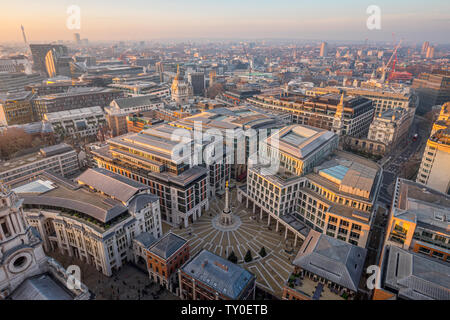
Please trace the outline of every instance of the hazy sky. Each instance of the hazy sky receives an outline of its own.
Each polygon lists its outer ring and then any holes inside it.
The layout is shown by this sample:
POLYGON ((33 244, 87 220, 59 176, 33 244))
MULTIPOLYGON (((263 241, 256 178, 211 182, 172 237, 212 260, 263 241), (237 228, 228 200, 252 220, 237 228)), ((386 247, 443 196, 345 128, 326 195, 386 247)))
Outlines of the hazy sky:
POLYGON ((73 40, 73 32, 79 32, 82 38, 87 38, 91 41, 104 40, 155 40, 165 38, 246 38, 284 38, 338 40, 392 40, 392 33, 408 41, 419 41, 428 40, 432 42, 450 43, 450 1, 444 0, 301 0, 119 0, 0 0, 0 42, 11 41, 22 41, 20 25, 24 25, 29 42, 38 41, 73 40), (369 31, 366 26, 367 15, 366 10, 369 5, 378 5, 381 9, 381 30, 369 31), (81 30, 70 30, 65 26, 68 17, 67 8, 71 5, 78 5, 81 10, 81 30))

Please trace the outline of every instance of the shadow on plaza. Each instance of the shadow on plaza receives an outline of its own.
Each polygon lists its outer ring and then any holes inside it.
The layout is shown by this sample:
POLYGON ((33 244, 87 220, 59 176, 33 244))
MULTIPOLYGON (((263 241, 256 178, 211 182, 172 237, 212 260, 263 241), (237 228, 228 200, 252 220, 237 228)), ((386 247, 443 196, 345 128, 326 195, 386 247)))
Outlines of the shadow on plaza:
POLYGON ((147 273, 137 267, 129 262, 124 265, 110 277, 108 277, 97 271, 94 266, 89 265, 74 257, 62 255, 58 252, 47 252, 46 254, 57 260, 62 265, 66 268, 70 265, 76 265, 80 267, 81 275, 81 280, 89 289, 92 295, 91 299, 100 300, 178 300, 178 297, 158 284, 151 281, 147 273))

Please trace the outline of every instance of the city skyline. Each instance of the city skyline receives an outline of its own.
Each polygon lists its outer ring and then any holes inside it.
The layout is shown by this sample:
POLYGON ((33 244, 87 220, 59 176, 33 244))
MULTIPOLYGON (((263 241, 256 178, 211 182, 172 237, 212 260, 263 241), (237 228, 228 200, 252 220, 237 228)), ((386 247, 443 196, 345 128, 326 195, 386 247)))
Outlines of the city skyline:
POLYGON ((91 41, 130 40, 143 41, 173 39, 287 39, 342 41, 392 41, 394 33, 397 40, 402 39, 408 42, 420 42, 426 40, 436 43, 447 43, 450 26, 450 4, 437 0, 428 1, 426 5, 418 1, 379 1, 375 4, 368 1, 360 1, 356 4, 345 1, 335 2, 326 0, 319 3, 311 3, 303 1, 294 4, 291 0, 273 1, 256 1, 252 0, 240 1, 233 0, 222 3, 215 1, 194 0, 187 3, 177 0, 168 3, 160 0, 152 1, 130 0, 126 4, 106 2, 102 0, 92 3, 83 0, 76 3, 48 0, 45 5, 20 0, 5 5, 1 15, 2 25, 0 32, 0 42, 23 42, 20 25, 24 25, 29 43, 58 40, 71 41, 74 33, 80 33, 82 38, 87 38, 91 41), (369 30, 366 25, 369 15, 365 12, 370 5, 378 5, 381 10, 381 30, 369 30), (80 6, 81 13, 81 29, 69 30, 65 24, 69 16, 67 9, 72 5, 80 6))

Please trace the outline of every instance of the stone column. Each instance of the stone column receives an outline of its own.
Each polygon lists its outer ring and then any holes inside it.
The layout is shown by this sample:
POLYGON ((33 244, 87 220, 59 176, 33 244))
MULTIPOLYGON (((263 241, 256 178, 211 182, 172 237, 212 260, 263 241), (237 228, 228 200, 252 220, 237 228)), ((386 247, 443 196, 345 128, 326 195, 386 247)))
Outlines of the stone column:
POLYGON ((268 213, 268 222, 267 226, 270 226, 271 215, 268 213))
POLYGON ((288 228, 289 227, 285 226, 285 230, 286 228, 285 233, 285 240, 287 240, 288 228))
POLYGON ((279 221, 277 218, 276 225, 276 232, 278 232, 279 228, 279 221))
POLYGON ((295 233, 294 248, 297 244, 297 237, 298 237, 297 233, 295 233))

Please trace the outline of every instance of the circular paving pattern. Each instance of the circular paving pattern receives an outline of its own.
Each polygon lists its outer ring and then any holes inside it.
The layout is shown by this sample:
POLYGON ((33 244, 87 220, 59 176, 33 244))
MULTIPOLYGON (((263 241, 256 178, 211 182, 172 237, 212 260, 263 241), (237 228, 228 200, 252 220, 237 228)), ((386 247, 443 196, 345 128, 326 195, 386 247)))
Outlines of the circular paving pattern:
POLYGON ((213 227, 218 230, 221 231, 234 231, 238 229, 241 225, 242 222, 241 221, 240 217, 233 214, 232 217, 232 219, 233 223, 229 225, 224 225, 219 222, 221 215, 220 213, 213 218, 211 222, 213 227))
MULTIPOLYGON (((281 298, 283 287, 293 269, 291 262, 301 245, 302 241, 298 241, 296 249, 287 251, 284 228, 276 232, 275 221, 271 218, 271 225, 267 226, 267 217, 263 216, 263 221, 259 221, 259 215, 253 215, 252 210, 245 208, 244 203, 239 203, 236 198, 236 188, 231 194, 232 211, 235 223, 229 227, 219 225, 218 220, 224 207, 224 200, 217 198, 210 200, 210 209, 186 229, 172 228, 173 232, 188 240, 190 248, 190 255, 193 256, 201 250, 206 249, 226 259, 232 251, 238 259, 239 264, 257 276, 257 283, 260 287, 281 298), (244 257, 249 249, 254 259, 249 263, 244 262, 244 257), (263 258, 258 254, 263 246, 267 254, 263 258)), ((288 232, 288 243, 293 244, 293 234, 288 232)))

